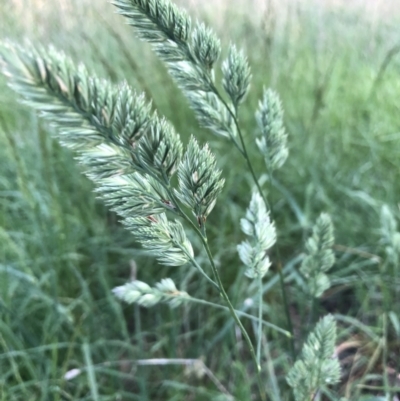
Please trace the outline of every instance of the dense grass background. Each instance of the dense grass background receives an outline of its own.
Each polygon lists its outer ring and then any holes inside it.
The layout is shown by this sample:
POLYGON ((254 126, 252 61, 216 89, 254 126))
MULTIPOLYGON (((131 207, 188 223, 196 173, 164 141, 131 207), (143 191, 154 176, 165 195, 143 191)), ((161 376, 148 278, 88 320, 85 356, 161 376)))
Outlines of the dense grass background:
MULTIPOLYGON (((298 350, 316 315, 330 311, 337 315, 340 328, 339 340, 344 376, 338 390, 352 400, 361 399, 362 394, 391 401, 399 387, 399 265, 387 263, 380 227, 380 209, 386 203, 398 217, 400 186, 399 51, 398 16, 382 2, 363 10, 361 2, 352 4, 309 2, 268 3, 218 2, 189 3, 180 1, 217 30, 226 48, 231 40, 245 48, 253 69, 252 91, 241 111, 241 120, 258 174, 262 176, 264 167, 254 144, 254 112, 264 84, 280 91, 290 138, 290 157, 273 187, 265 186, 274 207, 298 350), (318 313, 309 320, 309 306, 301 289, 301 278, 297 272, 304 244, 314 220, 322 210, 330 213, 335 222, 337 263, 332 276, 333 286, 317 307, 318 313)), ((0 76, 0 397, 0 401, 33 400, 223 400, 229 394, 240 400, 252 400, 254 377, 251 361, 241 337, 226 313, 197 306, 185 306, 171 311, 167 306, 148 310, 121 305, 111 294, 111 289, 134 277, 152 284, 164 277, 171 277, 189 294, 219 302, 218 296, 207 287, 206 283, 189 268, 166 269, 142 254, 129 235, 94 196, 90 182, 83 177, 71 154, 51 139, 51 130, 35 113, 19 104, 0 76), (200 363, 186 366, 137 366, 135 360, 152 358, 200 358, 216 377, 204 373, 200 363), (63 377, 74 368, 82 373, 69 381, 63 377)), ((35 0, 11 0, 0 5, 0 38, 55 45, 100 75, 116 82, 125 79, 153 100, 154 107, 174 122, 185 142, 192 133, 212 146, 228 183, 209 221, 211 244, 227 288, 238 309, 255 294, 255 288, 244 278, 235 247, 242 239, 238 222, 248 204, 252 181, 236 149, 226 142, 199 128, 187 104, 147 45, 139 42, 108 2, 47 2, 35 0)), ((275 378, 281 389, 280 400, 290 400, 283 375, 291 364, 287 340, 270 330, 267 334, 277 377, 265 374, 267 390, 273 397, 275 378)), ((275 267, 265 282, 265 319, 282 327, 287 327, 275 267)), ((200 252, 199 261, 206 263, 200 252)))

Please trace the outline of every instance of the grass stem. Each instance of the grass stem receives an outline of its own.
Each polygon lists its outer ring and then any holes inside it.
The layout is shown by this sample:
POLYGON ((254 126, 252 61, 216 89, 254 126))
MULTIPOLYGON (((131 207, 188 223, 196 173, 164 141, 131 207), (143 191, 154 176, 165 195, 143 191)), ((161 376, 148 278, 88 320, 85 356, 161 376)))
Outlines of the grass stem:
POLYGON ((257 362, 260 367, 261 365, 261 356, 262 334, 262 317, 263 295, 262 278, 259 274, 258 281, 258 287, 259 285, 258 292, 259 297, 258 308, 258 328, 257 347, 257 362))

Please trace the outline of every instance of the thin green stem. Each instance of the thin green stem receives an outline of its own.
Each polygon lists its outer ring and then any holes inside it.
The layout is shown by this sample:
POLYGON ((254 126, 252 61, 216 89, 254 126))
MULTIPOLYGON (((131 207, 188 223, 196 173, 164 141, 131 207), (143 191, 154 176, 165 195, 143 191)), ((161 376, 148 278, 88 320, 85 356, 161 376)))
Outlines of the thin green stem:
MULTIPOLYGON (((269 203, 265 195, 262 190, 257 177, 254 170, 246 149, 243 137, 241 132, 239 128, 238 129, 238 131, 241 142, 243 147, 243 152, 244 150, 243 156, 244 156, 249 169, 252 176, 253 180, 256 185, 257 189, 264 201, 268 208, 269 208, 269 203)), ((238 128, 239 126, 236 119, 235 120, 235 121, 237 125, 238 128)))
POLYGON ((262 315, 263 297, 262 278, 261 274, 259 274, 258 281, 259 288, 258 289, 259 296, 258 309, 258 328, 257 349, 257 362, 260 367, 261 365, 261 355, 262 333, 262 315))
MULTIPOLYGON (((203 240, 206 234, 205 233, 205 228, 204 224, 202 227, 202 231, 200 230, 189 216, 183 211, 177 199, 171 189, 170 183, 169 182, 165 185, 166 191, 167 189, 168 194, 173 202, 177 212, 194 230, 204 244, 203 240)), ((218 290, 220 290, 217 278, 216 277, 214 272, 213 270, 214 278, 217 283, 213 283, 217 285, 218 290)), ((206 273, 202 270, 205 275, 207 276, 209 281, 211 280, 206 273)))
POLYGON ((216 266, 208 244, 207 237, 202 237, 202 241, 205 248, 211 264, 212 269, 216 278, 220 289, 220 293, 223 298, 227 304, 233 318, 240 329, 242 333, 247 344, 254 362, 256 366, 257 377, 260 394, 262 400, 265 401, 266 399, 265 391, 264 391, 260 373, 261 371, 261 367, 258 363, 256 353, 255 355, 254 347, 248 334, 246 330, 240 320, 223 286, 218 270, 216 266))
POLYGON ((316 304, 316 299, 313 295, 312 298, 310 301, 310 306, 309 315, 307 321, 307 333, 309 333, 314 324, 316 304))
POLYGON ((278 271, 281 289, 286 317, 287 319, 288 329, 291 334, 290 340, 289 340, 292 357, 293 361, 296 359, 296 352, 294 343, 293 328, 292 322, 290 314, 289 305, 286 292, 283 274, 281 266, 279 264, 278 269, 278 271))
POLYGON ((276 376, 275 370, 272 357, 271 356, 270 349, 267 337, 266 336, 263 345, 263 347, 265 351, 266 357, 266 363, 271 382, 272 392, 274 395, 274 401, 282 400, 281 399, 278 383, 276 376))
MULTIPOLYGON (((196 298, 190 296, 186 299, 194 303, 201 304, 201 305, 210 306, 219 309, 227 311, 230 309, 226 306, 196 298)), ((267 321, 263 320, 261 320, 261 324, 272 329, 281 333, 288 337, 290 337, 290 333, 287 331, 267 321)), ((247 318, 255 322, 259 322, 258 318, 245 312, 238 310, 235 309, 235 313, 240 316, 247 318)))
POLYGON ((190 257, 192 263, 198 270, 207 280, 208 281, 218 290, 219 290, 219 287, 217 283, 208 276, 198 263, 194 258, 190 257))
MULTIPOLYGON (((270 210, 272 216, 272 210, 267 199, 262 190, 257 177, 255 173, 247 151, 243 136, 240 128, 236 113, 234 113, 227 103, 223 98, 219 92, 214 85, 213 89, 215 93, 226 108, 233 119, 242 145, 241 153, 245 159, 247 163, 249 169, 257 188, 260 195, 263 199, 265 203, 270 210)), ((294 343, 293 332, 293 327, 290 315, 289 306, 287 298, 286 289, 284 283, 284 279, 282 271, 280 265, 280 255, 279 248, 280 247, 276 246, 276 250, 278 262, 278 270, 280 279, 280 283, 288 325, 288 328, 292 335, 290 342, 291 354, 294 361, 296 355, 294 343)), ((272 181, 272 172, 269 171, 269 175, 272 181)))
MULTIPOLYGON (((283 300, 286 317, 287 321, 288 329, 292 335, 289 341, 291 353, 293 361, 296 359, 296 353, 294 341, 294 334, 292 320, 290 314, 289 304, 285 285, 284 280, 283 271, 282 273, 280 250, 277 243, 275 247, 276 251, 276 254, 278 262, 277 264, 280 284, 283 300)), ((273 176, 272 171, 269 168, 268 174, 272 184, 273 176)), ((269 207, 271 216, 273 216, 273 210, 272 205, 269 207)))
POLYGON ((383 319, 383 335, 382 340, 383 344, 382 357, 382 361, 384 368, 383 380, 385 389, 385 395, 388 400, 392 399, 392 394, 393 392, 390 383, 388 375, 388 368, 387 370, 388 362, 388 319, 387 312, 385 312, 382 317, 383 319))
POLYGON ((260 185, 249 157, 239 123, 237 117, 236 113, 231 109, 225 100, 221 95, 215 86, 213 86, 214 93, 218 96, 219 99, 224 105, 233 119, 236 127, 242 148, 240 148, 235 140, 233 140, 236 146, 242 155, 245 159, 254 182, 256 185, 259 192, 268 207, 268 202, 266 197, 263 192, 260 185))
MULTIPOLYGON (((190 224, 200 238, 204 235, 202 233, 199 229, 190 218, 186 214, 182 209, 171 188, 170 180, 164 171, 162 171, 162 174, 164 182, 160 181, 163 186, 166 190, 176 210, 167 209, 181 217, 190 224)), ((208 281, 219 291, 219 286, 215 281, 211 279, 198 263, 190 255, 186 253, 185 249, 182 248, 182 251, 187 254, 190 259, 192 263, 197 269, 204 278, 208 281)), ((158 181, 160 179, 155 175, 150 172, 149 174, 158 181)))
POLYGON ((260 373, 260 365, 258 364, 256 355, 254 349, 254 347, 246 330, 240 320, 224 288, 217 268, 214 261, 212 254, 208 245, 208 241, 204 224, 200 230, 181 208, 177 200, 170 187, 170 183, 167 183, 167 190, 170 197, 182 218, 184 218, 193 228, 200 238, 208 256, 216 283, 217 283, 220 294, 228 305, 228 308, 234 320, 240 329, 248 346, 252 357, 256 366, 257 378, 260 394, 262 401, 267 400, 263 388, 260 373))

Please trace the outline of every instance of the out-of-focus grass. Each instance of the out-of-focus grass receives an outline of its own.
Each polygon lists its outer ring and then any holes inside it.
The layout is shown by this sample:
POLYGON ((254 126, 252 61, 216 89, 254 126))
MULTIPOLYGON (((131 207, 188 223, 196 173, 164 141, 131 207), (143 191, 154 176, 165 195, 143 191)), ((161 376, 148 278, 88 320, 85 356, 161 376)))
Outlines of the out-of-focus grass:
MULTIPOLYGON (((0 189, 1 193, 0 236, 0 400, 147 400, 216 399, 220 391, 207 376, 198 376, 180 367, 136 367, 133 361, 139 358, 202 358, 230 393, 239 400, 252 398, 249 383, 255 381, 249 364, 239 362, 249 358, 227 315, 197 307, 183 307, 177 310, 124 308, 111 296, 111 288, 128 280, 132 273, 151 284, 168 275, 194 296, 217 298, 197 275, 188 269, 167 269, 144 257, 118 222, 95 198, 90 183, 83 177, 70 152, 60 148, 50 137, 51 129, 29 110, 16 102, 0 77, 0 189), (81 368, 83 373, 68 381, 63 379, 66 372, 81 368)), ((253 69, 253 87, 240 116, 257 171, 262 174, 264 167, 254 145, 254 112, 264 84, 278 90, 282 98, 290 140, 290 159, 277 177, 278 184, 269 190, 275 210, 296 333, 301 337, 300 322, 308 316, 308 306, 303 304, 296 267, 313 219, 323 210, 332 214, 336 228, 338 262, 333 277, 334 288, 317 308, 348 315, 367 327, 343 323, 342 341, 355 337, 363 346, 361 366, 366 366, 384 340, 387 353, 385 362, 389 367, 398 348, 398 334, 394 328, 399 311, 396 292, 399 283, 396 270, 384 270, 374 255, 384 257, 379 235, 379 209, 386 202, 398 215, 399 183, 400 123, 398 116, 399 72, 397 14, 382 20, 360 11, 361 2, 348 9, 336 4, 321 8, 319 3, 275 3, 268 9, 256 10, 256 2, 247 3, 246 8, 220 2, 217 11, 190 2, 193 12, 215 27, 225 46, 232 40, 245 48, 253 69)), ((253 296, 254 287, 244 284, 243 273, 236 254, 236 244, 242 240, 238 223, 249 200, 250 177, 233 147, 199 128, 187 104, 149 48, 135 39, 133 32, 106 2, 48 2, 14 0, 0 6, 0 37, 20 41, 27 37, 34 43, 53 44, 101 75, 116 82, 126 78, 135 88, 145 91, 159 111, 173 121, 185 142, 191 133, 211 144, 228 183, 208 223, 212 247, 233 300, 240 309, 244 299, 253 296)), ((274 270, 265 285, 265 318, 276 324, 285 327, 281 298, 274 270)), ((269 331, 273 360, 279 375, 279 384, 285 389, 283 372, 290 362, 282 350, 286 341, 269 331)), ((351 375, 347 383, 348 396, 356 394, 356 386, 351 375)), ((385 370, 374 370, 385 354, 379 353, 370 370, 378 374, 385 370)), ((382 2, 382 15, 389 16, 382 2)))

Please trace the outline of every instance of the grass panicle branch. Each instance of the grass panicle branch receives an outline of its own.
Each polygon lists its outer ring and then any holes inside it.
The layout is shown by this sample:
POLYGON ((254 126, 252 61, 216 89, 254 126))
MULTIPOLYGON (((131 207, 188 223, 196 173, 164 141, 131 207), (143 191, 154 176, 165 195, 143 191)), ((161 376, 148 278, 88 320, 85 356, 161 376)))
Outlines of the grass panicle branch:
MULTIPOLYGON (((129 304, 137 303, 138 304, 145 307, 152 307, 160 303, 167 304, 172 307, 178 307, 185 303, 193 303, 224 310, 229 312, 229 308, 223 305, 190 296, 187 292, 183 291, 177 289, 175 283, 169 278, 165 278, 155 285, 155 287, 151 287, 147 284, 138 280, 135 280, 113 289, 113 293, 120 299, 129 304)), ((290 333, 274 325, 267 321, 262 320, 262 325, 288 337, 290 337, 290 333)), ((256 322, 258 322, 258 318, 252 315, 242 311, 236 310, 236 314, 256 322)))
POLYGON ((83 66, 77 66, 67 57, 53 48, 28 51, 21 47, 7 43, 1 47, 2 65, 4 73, 9 77, 11 87, 22 96, 24 102, 38 110, 54 125, 61 143, 76 150, 78 154, 78 159, 86 168, 86 174, 97 184, 97 191, 107 204, 123 218, 123 222, 139 242, 164 264, 178 266, 187 263, 193 255, 193 250, 179 221, 169 222, 164 212, 175 212, 175 207, 168 198, 165 188, 181 159, 182 147, 179 136, 167 121, 150 112, 150 106, 145 103, 143 95, 137 95, 125 84, 121 87, 112 85, 106 81, 91 77, 83 66))

